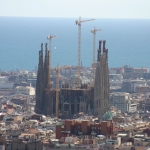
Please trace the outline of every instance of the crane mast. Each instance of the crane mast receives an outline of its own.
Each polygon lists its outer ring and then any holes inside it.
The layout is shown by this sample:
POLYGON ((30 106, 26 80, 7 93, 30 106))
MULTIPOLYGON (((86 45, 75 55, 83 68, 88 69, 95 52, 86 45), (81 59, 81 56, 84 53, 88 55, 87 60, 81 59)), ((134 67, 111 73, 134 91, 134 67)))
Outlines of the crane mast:
POLYGON ((63 69, 70 68, 70 66, 65 66, 61 67, 60 68, 58 64, 56 69, 55 67, 56 75, 56 117, 58 118, 59 117, 59 113, 58 108, 59 110, 59 79, 60 69, 63 69))
MULTIPOLYGON (((52 38, 56 38, 58 36, 54 36, 50 35, 46 38, 49 40, 49 58, 50 56, 49 60, 50 74, 51 76, 51 59, 52 45, 52 38)), ((51 77, 50 79, 50 84, 51 82, 51 77)))
POLYGON ((93 83, 94 81, 94 77, 95 79, 94 72, 94 68, 95 58, 96 44, 96 33, 97 31, 101 31, 103 29, 95 29, 95 26, 93 31, 92 29, 91 31, 93 34, 93 83))
POLYGON ((59 114, 58 109, 59 103, 58 105, 59 101, 59 71, 60 67, 59 69, 58 64, 56 70, 55 68, 56 74, 56 117, 58 118, 59 117, 58 112, 59 114))
POLYGON ((80 86, 80 71, 81 73, 80 63, 81 49, 81 23, 84 22, 95 20, 96 19, 82 20, 81 21, 81 17, 78 18, 80 19, 75 21, 76 23, 77 26, 78 24, 78 72, 77 85, 80 86))

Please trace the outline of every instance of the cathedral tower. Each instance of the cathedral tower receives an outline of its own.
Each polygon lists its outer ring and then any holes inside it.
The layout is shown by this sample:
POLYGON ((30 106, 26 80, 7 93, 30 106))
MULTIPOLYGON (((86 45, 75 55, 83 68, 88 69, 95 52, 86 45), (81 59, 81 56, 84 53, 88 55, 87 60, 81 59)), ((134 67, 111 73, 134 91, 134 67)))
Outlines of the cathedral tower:
POLYGON ((36 101, 35 112, 39 114, 53 115, 53 103, 54 93, 55 95, 54 89, 53 91, 51 87, 50 72, 50 66, 49 64, 50 60, 49 52, 47 48, 47 42, 45 45, 45 56, 44 65, 43 62, 43 44, 41 44, 41 50, 39 52, 39 58, 38 71, 37 75, 36 92, 36 101))
POLYGON ((94 115, 98 117, 101 121, 103 119, 103 115, 109 110, 109 78, 108 61, 108 49, 105 48, 106 41, 99 41, 99 46, 97 58, 97 63, 95 79, 94 88, 94 115), (103 43, 103 48, 102 46, 103 43))
POLYGON ((35 112, 40 114, 42 113, 43 105, 43 101, 42 103, 43 97, 43 78, 44 80, 43 75, 43 42, 41 45, 41 50, 39 52, 39 60, 38 69, 37 76, 36 91, 36 101, 35 112))

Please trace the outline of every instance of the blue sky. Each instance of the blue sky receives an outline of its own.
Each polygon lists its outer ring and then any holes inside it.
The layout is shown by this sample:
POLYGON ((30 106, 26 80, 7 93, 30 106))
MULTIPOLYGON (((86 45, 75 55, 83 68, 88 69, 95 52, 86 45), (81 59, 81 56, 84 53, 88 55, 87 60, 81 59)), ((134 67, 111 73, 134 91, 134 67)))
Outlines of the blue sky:
POLYGON ((15 16, 36 17, 62 17, 77 18, 80 16, 84 17, 105 18, 141 18, 145 19, 146 18, 150 18, 150 0, 0 0, 0 16, 15 16))

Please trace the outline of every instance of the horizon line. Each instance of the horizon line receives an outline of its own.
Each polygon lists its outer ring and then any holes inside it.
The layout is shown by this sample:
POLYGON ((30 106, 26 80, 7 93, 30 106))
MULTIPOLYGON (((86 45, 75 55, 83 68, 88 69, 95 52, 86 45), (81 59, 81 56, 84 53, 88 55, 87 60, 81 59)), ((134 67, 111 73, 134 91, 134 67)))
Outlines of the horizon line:
MULTIPOLYGON (((77 17, 56 17, 42 16, 1 16, 0 14, 0 17, 6 17, 19 18, 52 18, 55 19, 53 18, 65 19, 63 18, 70 19, 77 19, 77 17)), ((106 17, 81 17, 84 18, 89 18, 102 19, 138 19, 136 20, 141 19, 150 19, 150 18, 121 18, 117 17, 119 18, 115 17, 117 18, 113 17, 112 18, 106 17)))

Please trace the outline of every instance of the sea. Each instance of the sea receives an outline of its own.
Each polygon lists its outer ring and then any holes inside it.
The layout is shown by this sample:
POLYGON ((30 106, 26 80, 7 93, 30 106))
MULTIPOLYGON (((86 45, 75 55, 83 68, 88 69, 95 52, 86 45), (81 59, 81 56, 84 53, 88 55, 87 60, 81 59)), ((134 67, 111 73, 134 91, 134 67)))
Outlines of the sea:
MULTIPOLYGON (((69 65, 77 66, 78 62, 78 27, 75 22, 79 18, 60 18, 20 17, 0 17, 0 70, 4 71, 17 70, 35 70, 38 65, 38 55, 40 48, 41 43, 48 43, 47 36, 52 35, 58 36, 52 39, 52 53, 51 58, 52 67, 55 68, 58 64, 61 66, 66 65, 71 66, 69 65)), ((124 65, 128 65, 132 67, 145 67, 150 68, 150 19, 107 19, 95 18, 94 21, 83 22, 81 25, 81 65, 87 67, 91 67, 93 56, 93 35, 91 32, 94 28, 103 30, 96 33, 96 50, 98 47, 98 40, 106 40, 106 48, 108 48, 108 60, 110 68, 119 67, 123 67, 124 65)), ((85 20, 88 18, 83 18, 81 19, 85 20)))

